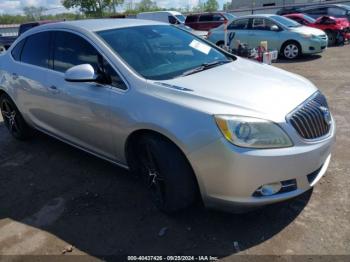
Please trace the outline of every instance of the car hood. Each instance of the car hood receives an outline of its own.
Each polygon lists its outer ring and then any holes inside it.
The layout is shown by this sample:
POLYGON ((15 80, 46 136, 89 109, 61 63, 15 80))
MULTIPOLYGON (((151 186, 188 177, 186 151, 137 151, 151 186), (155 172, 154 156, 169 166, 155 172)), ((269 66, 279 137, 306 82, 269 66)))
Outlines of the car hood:
MULTIPOLYGON (((205 107, 205 102, 209 101, 228 104, 233 108, 257 112, 262 115, 268 115, 275 119, 280 118, 284 119, 286 115, 317 91, 316 87, 309 81, 302 77, 274 67, 253 62, 240 58, 235 61, 194 74, 161 82, 169 86, 174 86, 178 89, 187 90, 188 95, 195 95, 197 99, 192 102, 198 102, 198 105, 205 107), (198 100, 198 96, 204 100, 198 100)), ((210 113, 227 113, 214 111, 210 113)))
POLYGON ((290 27, 290 31, 303 34, 310 34, 318 36, 321 35, 325 35, 325 32, 319 29, 305 26, 299 26, 301 27, 291 28, 290 27))

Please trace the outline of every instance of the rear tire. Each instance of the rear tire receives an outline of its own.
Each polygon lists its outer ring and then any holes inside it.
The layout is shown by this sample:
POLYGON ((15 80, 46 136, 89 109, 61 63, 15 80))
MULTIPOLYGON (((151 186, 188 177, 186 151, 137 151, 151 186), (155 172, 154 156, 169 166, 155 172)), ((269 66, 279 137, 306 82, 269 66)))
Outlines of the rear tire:
POLYGON ((16 106, 12 100, 7 94, 3 94, 0 98, 0 108, 4 123, 11 135, 15 138, 19 140, 25 140, 29 138, 32 134, 32 130, 27 124, 16 106))
POLYGON ((154 135, 149 135, 143 136, 137 144, 136 153, 138 169, 141 174, 144 181, 149 190, 153 202, 157 208, 166 213, 171 213, 188 207, 194 203, 198 192, 196 180, 191 167, 184 155, 172 142, 160 136, 154 135))
POLYGON ((302 52, 301 47, 299 43, 295 41, 289 41, 285 43, 284 43, 281 49, 281 55, 285 58, 290 60, 298 58, 301 54, 302 52))

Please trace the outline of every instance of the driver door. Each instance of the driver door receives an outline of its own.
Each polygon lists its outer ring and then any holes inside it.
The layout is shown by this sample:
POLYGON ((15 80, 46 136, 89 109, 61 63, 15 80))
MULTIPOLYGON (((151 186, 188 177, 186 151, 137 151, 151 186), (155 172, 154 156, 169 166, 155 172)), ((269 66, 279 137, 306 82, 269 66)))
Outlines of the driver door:
POLYGON ((67 82, 65 79, 65 71, 74 66, 82 64, 91 64, 97 73, 100 69, 99 64, 101 61, 101 57, 97 50, 84 38, 74 33, 63 31, 56 31, 53 36, 52 67, 47 76, 51 99, 51 101, 48 105, 52 119, 52 130, 48 130, 55 135, 73 144, 113 160, 115 155, 112 140, 110 118, 111 88, 109 85, 105 85, 93 82, 67 82))
POLYGON ((263 41, 267 41, 268 43, 268 49, 271 50, 279 50, 280 48, 280 41, 281 43, 280 37, 281 31, 272 31, 271 28, 273 26, 279 26, 272 21, 272 20, 265 18, 257 17, 259 18, 253 18, 252 21, 251 29, 249 35, 249 39, 248 43, 251 48, 255 48, 259 46, 262 40, 263 41))

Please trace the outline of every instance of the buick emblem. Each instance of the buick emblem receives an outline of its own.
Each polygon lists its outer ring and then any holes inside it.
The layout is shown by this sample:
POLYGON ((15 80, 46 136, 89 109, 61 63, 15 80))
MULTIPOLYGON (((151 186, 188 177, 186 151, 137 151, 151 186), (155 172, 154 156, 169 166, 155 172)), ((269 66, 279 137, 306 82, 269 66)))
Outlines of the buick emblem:
POLYGON ((329 109, 326 107, 322 106, 318 108, 322 111, 323 117, 325 121, 328 125, 331 125, 332 121, 331 115, 329 109))

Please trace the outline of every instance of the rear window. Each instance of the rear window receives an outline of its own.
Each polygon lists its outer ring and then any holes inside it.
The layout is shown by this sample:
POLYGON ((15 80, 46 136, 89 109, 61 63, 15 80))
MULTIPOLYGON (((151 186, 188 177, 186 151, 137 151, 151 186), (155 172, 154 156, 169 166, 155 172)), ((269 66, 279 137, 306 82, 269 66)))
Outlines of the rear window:
POLYGON ((20 58, 24 43, 25 43, 25 39, 22 40, 13 48, 11 53, 13 58, 17 61, 20 61, 20 58))
POLYGON ((238 30, 236 29, 247 29, 248 27, 249 21, 248 17, 247 19, 242 19, 233 21, 228 27, 228 29, 232 30, 234 29, 238 30))
POLYGON ((196 15, 189 15, 188 17, 187 15, 186 22, 186 23, 190 23, 197 22, 198 18, 198 16, 196 15))

